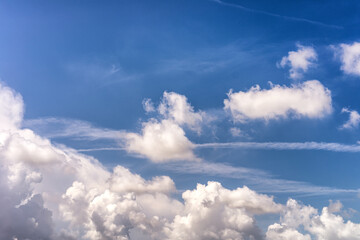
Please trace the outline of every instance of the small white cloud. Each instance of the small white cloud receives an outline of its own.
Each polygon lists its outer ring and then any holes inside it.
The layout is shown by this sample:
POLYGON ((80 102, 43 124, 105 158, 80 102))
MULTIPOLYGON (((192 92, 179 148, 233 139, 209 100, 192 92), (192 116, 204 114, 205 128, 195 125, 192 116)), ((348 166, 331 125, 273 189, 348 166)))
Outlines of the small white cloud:
POLYGON ((332 105, 331 92, 316 80, 308 81, 299 84, 293 85, 289 87, 277 85, 272 85, 270 90, 263 90, 257 85, 253 87, 247 92, 242 92, 242 91, 234 93, 231 90, 228 94, 228 99, 224 99, 224 109, 230 111, 234 120, 242 122, 251 119, 262 119, 266 120, 275 119, 282 117, 285 118, 292 115, 297 117, 320 118, 324 117, 332 112, 332 105))
POLYGON ((0 124, 1 122, 0 128, 1 130, 14 129, 19 128, 22 121, 22 120, 24 112, 24 106, 22 96, 15 92, 10 88, 1 83, 0 84, 0 124))
POLYGON ((201 125, 203 118, 204 113, 200 112, 195 112, 192 105, 187 101, 186 96, 173 92, 164 92, 162 101, 158 108, 159 113, 167 119, 170 119, 180 125, 185 125, 191 129, 200 133, 201 129, 201 125))
POLYGON ((145 99, 142 101, 143 107, 146 113, 154 112, 155 110, 155 108, 153 102, 152 103, 151 99, 147 98, 148 99, 145 99))
POLYGON ((341 70, 346 74, 360 76, 360 42, 355 42, 351 44, 340 44, 340 45, 336 47, 333 46, 333 48, 337 57, 339 57, 342 65, 341 66, 341 70))
POLYGON ((199 160, 193 153, 194 144, 189 141, 181 127, 172 121, 164 119, 160 122, 153 120, 143 123, 142 134, 130 133, 127 134, 127 145, 126 147, 128 152, 139 154, 146 157, 155 162, 161 162, 175 160, 199 160))
POLYGON ((349 113, 349 120, 340 127, 343 129, 348 129, 357 128, 359 126, 360 120, 360 116, 358 112, 354 110, 350 110, 346 108, 343 108, 341 112, 344 113, 349 113))
POLYGON ((340 212, 343 206, 341 202, 338 200, 334 202, 335 201, 329 200, 329 204, 328 209, 330 213, 333 213, 340 212))
POLYGON ((237 137, 242 135, 242 132, 239 128, 233 127, 231 128, 229 129, 231 130, 229 130, 232 136, 237 137))
POLYGON ((316 61, 317 61, 317 54, 313 47, 307 46, 303 46, 299 44, 297 44, 297 51, 289 51, 288 56, 284 56, 281 61, 279 65, 279 66, 283 68, 287 66, 291 67, 290 68, 289 72, 290 74, 290 78, 294 79, 298 79, 302 78, 303 74, 307 72, 309 68, 310 67, 314 66, 316 61))

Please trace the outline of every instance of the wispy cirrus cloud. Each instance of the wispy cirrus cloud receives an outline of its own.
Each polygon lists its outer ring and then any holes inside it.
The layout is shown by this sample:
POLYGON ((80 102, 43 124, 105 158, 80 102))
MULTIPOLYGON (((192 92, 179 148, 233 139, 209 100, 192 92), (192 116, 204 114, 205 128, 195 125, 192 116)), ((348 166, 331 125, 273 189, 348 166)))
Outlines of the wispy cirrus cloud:
POLYGON ((226 178, 243 180, 243 184, 250 186, 260 192, 267 193, 290 193, 304 196, 305 195, 318 196, 322 195, 345 194, 356 194, 360 193, 360 189, 349 189, 335 188, 324 186, 319 186, 304 182, 276 178, 272 175, 262 170, 229 165, 224 163, 216 163, 204 161, 200 162, 193 162, 171 163, 161 165, 161 168, 171 171, 184 174, 192 174, 226 178))
POLYGON ((126 133, 124 130, 115 130, 104 128, 100 128, 96 127, 90 123, 85 121, 73 119, 60 118, 50 117, 45 118, 41 118, 24 120, 22 124, 23 127, 30 128, 35 131, 39 134, 45 137, 50 138, 72 138, 82 140, 102 140, 100 139, 120 140, 124 138, 126 133))
MULTIPOLYGON (((96 141, 97 140, 107 140, 114 141, 115 145, 107 147, 103 147, 83 149, 78 150, 83 152, 100 151, 122 151, 127 149, 124 144, 128 132, 124 130, 115 130, 95 127, 89 123, 84 121, 58 118, 44 118, 42 119, 25 120, 23 126, 33 129, 39 134, 46 137, 54 139, 59 138, 70 138, 80 140, 96 141)), ((249 141, 245 142, 219 142, 197 143, 192 143, 193 149, 220 148, 256 149, 275 150, 312 150, 338 152, 346 152, 353 153, 360 152, 360 145, 356 144, 347 144, 332 142, 316 142, 312 141, 306 142, 251 142, 249 141)))
POLYGON ((279 150, 319 150, 337 152, 360 152, 360 145, 351 145, 339 143, 321 142, 228 142, 226 143, 204 143, 195 145, 196 148, 233 148, 254 149, 258 149, 279 150))
POLYGON ((324 27, 338 29, 343 29, 343 27, 342 26, 329 24, 304 18, 295 17, 282 15, 270 12, 249 8, 239 4, 235 4, 229 3, 219 0, 209 0, 211 1, 225 6, 232 7, 245 11, 258 14, 261 14, 277 18, 279 18, 290 21, 302 22, 319 26, 324 27))

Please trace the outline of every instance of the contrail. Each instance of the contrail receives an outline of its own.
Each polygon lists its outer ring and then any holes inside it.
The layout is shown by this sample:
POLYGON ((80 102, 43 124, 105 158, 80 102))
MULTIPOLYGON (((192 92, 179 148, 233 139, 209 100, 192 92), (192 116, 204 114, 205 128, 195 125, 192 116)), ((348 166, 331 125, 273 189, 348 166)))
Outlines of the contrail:
POLYGON ((240 9, 244 11, 261 14, 278 18, 281 18, 287 20, 294 21, 303 22, 320 26, 325 27, 339 29, 343 29, 343 27, 341 26, 328 24, 321 22, 307 19, 303 18, 293 17, 289 16, 285 16, 274 13, 254 9, 245 7, 246 6, 239 5, 237 4, 227 3, 220 0, 209 0, 218 3, 222 5, 236 8, 240 9))
MULTIPOLYGON (((317 150, 337 152, 346 152, 355 153, 360 152, 360 145, 350 145, 339 143, 317 142, 231 142, 223 143, 215 142, 213 143, 209 143, 193 144, 194 148, 200 149, 209 148, 224 148, 239 149, 254 149, 277 150, 317 150)), ((127 151, 126 147, 105 147, 101 148, 78 149, 77 151, 81 152, 104 151, 127 151)))
POLYGON ((321 150, 339 152, 360 152, 360 145, 349 145, 338 143, 314 142, 229 142, 227 143, 211 143, 195 144, 195 148, 237 148, 260 149, 264 149, 285 150, 321 150))

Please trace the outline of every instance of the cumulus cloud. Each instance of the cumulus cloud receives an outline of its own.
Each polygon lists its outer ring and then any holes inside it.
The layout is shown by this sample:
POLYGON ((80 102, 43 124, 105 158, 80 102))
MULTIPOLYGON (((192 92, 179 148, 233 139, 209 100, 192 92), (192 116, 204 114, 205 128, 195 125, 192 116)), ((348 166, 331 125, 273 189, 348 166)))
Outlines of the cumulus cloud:
POLYGON ((359 42, 355 42, 351 44, 340 44, 339 46, 333 47, 335 51, 335 53, 340 59, 342 65, 341 66, 341 70, 346 74, 358 76, 360 76, 360 44, 359 42))
POLYGON ((162 120, 160 123, 156 120, 152 120, 143 124, 142 134, 132 133, 128 133, 126 147, 129 152, 139 154, 150 159, 151 160, 157 162, 161 162, 173 160, 197 160, 193 152, 194 145, 187 138, 183 129, 171 120, 162 120))
POLYGON ((318 81, 316 79, 298 84, 291 85, 290 87, 277 85, 272 85, 270 89, 262 89, 257 85, 246 92, 236 92, 230 91, 228 94, 228 99, 224 99, 224 109, 230 111, 234 120, 241 122, 252 119, 262 119, 267 120, 281 118, 285 118, 291 116, 313 118, 321 118, 331 113, 332 111, 332 105, 331 92, 318 81))
POLYGON ((281 60, 279 64, 279 66, 283 68, 287 66, 291 67, 290 68, 289 72, 290 76, 290 78, 294 79, 298 79, 302 78, 303 74, 307 72, 310 67, 314 66, 317 59, 317 54, 313 47, 307 46, 303 46, 299 44, 297 46, 297 51, 289 51, 288 56, 284 56, 281 60))
MULTIPOLYGON (((342 206, 337 201, 324 208, 320 215, 312 206, 305 206, 291 199, 286 206, 276 203, 271 196, 257 193, 246 186, 232 190, 224 188, 219 182, 209 182, 205 185, 200 184, 193 190, 186 190, 182 195, 183 203, 171 195, 177 191, 173 180, 166 176, 158 176, 151 179, 146 179, 121 166, 117 166, 110 171, 106 169, 95 159, 61 145, 55 145, 48 140, 37 135, 29 129, 18 128, 22 120, 0 131, 0 239, 40 239, 61 240, 88 239, 92 240, 107 239, 127 240, 137 236, 145 236, 149 239, 171 240, 176 239, 196 240, 203 239, 230 239, 234 240, 253 239, 257 240, 268 239, 310 239, 309 235, 319 240, 360 239, 360 225, 349 221, 345 222, 341 216, 335 214, 342 206), (263 233, 256 223, 256 217, 266 214, 278 214, 281 213, 280 222, 269 226, 267 233, 263 233), (308 233, 301 233, 299 228, 303 228, 308 233)), ((182 133, 173 121, 167 119, 160 122, 150 122, 156 126, 168 128, 182 133)), ((16 103, 17 95, 12 92, 8 101, 16 103)), ((12 116, 19 116, 24 110, 19 108, 12 116)), ((0 116, 8 122, 15 123, 10 117, 0 116)), ((1 113, 7 114, 6 110, 1 113)))
MULTIPOLYGON (((194 145, 185 135, 184 126, 200 134, 201 130, 201 125, 205 114, 202 112, 195 112, 193 108, 184 95, 172 92, 164 92, 161 102, 157 108, 159 114, 158 119, 151 119, 147 122, 143 122, 142 127, 141 134, 135 133, 128 133, 125 138, 125 147, 127 151, 150 159, 155 162, 160 162, 182 160, 198 160, 200 159, 193 154, 194 145)), ((143 103, 144 107, 147 112, 153 111, 154 107, 150 100, 146 99, 143 103)))
POLYGON ((172 92, 164 92, 162 99, 159 106, 155 107, 151 99, 144 99, 143 104, 144 109, 148 113, 157 111, 155 118, 150 119, 142 123, 141 133, 139 133, 122 130, 114 130, 103 128, 94 127, 90 123, 78 120, 51 118, 34 119, 25 121, 25 126, 34 129, 39 133, 51 138, 71 137, 82 140, 112 140, 116 142, 117 147, 89 149, 84 149, 80 151, 101 150, 124 150, 137 156, 147 158, 155 162, 160 162, 182 160, 199 160, 193 152, 194 145, 186 136, 185 130, 193 131, 199 134, 201 133, 202 124, 204 121, 205 113, 200 111, 195 111, 185 96, 172 92))
POLYGON ((360 116, 358 112, 354 110, 350 110, 347 108, 343 108, 341 112, 344 113, 349 113, 349 120, 342 125, 341 128, 344 129, 348 129, 357 128, 359 126, 360 120, 360 116))
POLYGON ((183 193, 183 198, 185 202, 185 211, 180 215, 175 216, 174 220, 165 231, 169 239, 177 239, 181 240, 196 239, 251 239, 262 239, 261 231, 257 226, 254 217, 255 214, 261 215, 262 214, 275 213, 281 210, 281 206, 273 202, 272 198, 265 195, 258 194, 245 187, 231 191, 222 187, 218 182, 208 182, 207 185, 198 184, 196 189, 191 191, 189 190, 183 193))
POLYGON ((19 127, 21 123, 23 117, 24 111, 23 113, 24 105, 21 95, 15 92, 10 88, 2 84, 0 84, 0 121, 1 125, 0 126, 0 130, 13 129, 15 129, 19 127))
POLYGON ((142 101, 143 107, 145 111, 146 112, 148 113, 156 111, 155 110, 155 108, 153 102, 152 103, 151 99, 147 98, 148 99, 145 99, 142 101))
POLYGON ((310 206, 306 206, 299 203, 295 200, 289 199, 286 205, 282 212, 280 220, 280 224, 276 223, 268 227, 268 231, 266 235, 268 239, 311 239, 310 236, 314 236, 314 239, 323 240, 351 240, 360 239, 360 224, 356 224, 350 221, 345 222, 343 218, 339 215, 335 215, 332 210, 334 206, 324 207, 319 215, 317 209, 310 206), (307 233, 303 234, 298 231, 301 226, 307 233))
POLYGON ((159 113, 167 119, 172 119, 176 124, 183 125, 187 126, 193 130, 200 132, 204 113, 202 112, 195 112, 192 106, 188 103, 187 98, 183 95, 178 94, 174 92, 164 92, 162 101, 158 108, 159 113))

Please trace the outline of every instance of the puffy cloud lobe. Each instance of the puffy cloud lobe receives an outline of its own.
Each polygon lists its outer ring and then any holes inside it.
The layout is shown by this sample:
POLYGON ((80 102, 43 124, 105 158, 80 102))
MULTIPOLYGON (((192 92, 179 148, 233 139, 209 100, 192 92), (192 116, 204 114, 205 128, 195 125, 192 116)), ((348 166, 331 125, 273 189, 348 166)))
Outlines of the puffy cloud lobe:
MULTIPOLYGON (((143 124, 141 134, 133 133, 127 133, 125 137, 125 149, 129 152, 148 158, 154 162, 160 162, 184 160, 199 160, 193 152, 194 145, 185 135, 184 126, 198 133, 201 133, 201 124, 203 120, 204 113, 200 112, 195 112, 193 108, 185 96, 172 92, 164 92, 162 100, 157 109, 159 114, 158 119, 151 119, 143 124)), ((153 112, 155 109, 150 99, 144 99, 143 105, 146 112, 153 112)))
MULTIPOLYGON (((350 221, 344 222, 344 220, 341 216, 333 214, 334 208, 333 203, 330 204, 330 207, 324 207, 319 215, 316 209, 310 206, 305 206, 292 199, 289 199, 286 206, 283 211, 281 219, 281 224, 276 223, 268 227, 268 231, 266 235, 268 239, 311 239, 310 235, 319 240, 353 240, 360 239, 360 224, 356 224, 350 221), (299 226, 302 226, 307 233, 303 234, 298 231, 299 226)), ((335 211, 338 211, 340 206, 339 203, 335 203, 339 206, 335 206, 335 211)))
POLYGON ((268 230, 266 234, 266 239, 269 240, 311 240, 311 238, 309 234, 304 235, 297 231, 297 230, 290 228, 285 225, 281 225, 276 223, 270 226, 269 226, 268 230))
POLYGON ((346 129, 350 129, 358 127, 358 126, 360 122, 360 116, 358 112, 354 110, 350 110, 346 108, 343 108, 341 112, 344 113, 349 113, 349 120, 341 126, 341 128, 346 129))
MULTIPOLYGON (((360 239, 360 225, 350 222, 344 222, 343 218, 333 213, 341 209, 341 204, 336 202, 323 209, 320 216, 313 207, 301 205, 294 200, 289 200, 286 207, 275 203, 272 197, 254 192, 246 187, 230 190, 223 187, 218 182, 210 182, 206 185, 199 184, 196 189, 183 192, 184 204, 171 196, 172 192, 176 191, 174 183, 169 177, 162 176, 147 180, 118 165, 110 173, 96 159, 79 153, 64 146, 55 146, 49 141, 34 134, 31 130, 14 128, 16 124, 0 133, 0 239, 47 239, 60 240, 88 239, 92 240, 109 239, 128 239, 140 232, 149 239, 185 239, 189 240, 210 239, 230 239, 234 240, 251 239, 264 239, 264 235, 256 224, 255 215, 283 212, 280 222, 269 226, 266 239, 309 239, 310 235, 322 240, 351 239, 360 239), (302 226, 309 233, 303 234, 297 229, 302 226)), ((24 110, 20 109, 14 116, 18 116, 24 110)), ((17 98, 14 93, 10 102, 17 98)), ((169 124, 176 124, 169 119, 169 124)), ((0 119, 7 119, 2 115, 0 119)))
POLYGON ((153 120, 143 124, 142 134, 130 133, 127 134, 127 145, 126 147, 129 152, 139 154, 155 162, 161 162, 179 160, 199 160, 193 153, 194 144, 190 142, 186 136, 184 131, 181 127, 170 120, 163 120, 160 122, 153 120))
POLYGON ((360 44, 359 42, 355 42, 351 44, 341 44, 337 47, 334 47, 336 55, 337 54, 340 58, 341 64, 341 70, 346 74, 358 76, 360 76, 360 44))
POLYGON ((332 112, 332 105, 331 92, 326 88, 317 80, 311 80, 299 84, 295 84, 289 87, 277 85, 272 85, 270 90, 262 89, 257 85, 253 87, 247 92, 235 92, 230 91, 228 94, 228 99, 224 99, 225 110, 229 110, 234 120, 242 122, 251 119, 262 119, 266 120, 275 119, 282 117, 285 118, 290 116, 314 118, 321 118, 332 112))
POLYGON ((155 110, 155 108, 153 102, 152 103, 151 99, 147 99, 149 98, 145 99, 144 99, 142 103, 143 105, 143 107, 145 111, 146 112, 148 113, 156 111, 155 110))
POLYGON ((15 129, 19 127, 21 123, 24 111, 23 112, 24 106, 23 101, 21 95, 20 95, 12 90, 11 88, 7 87, 0 83, 0 121, 1 125, 0 126, 0 130, 2 130, 15 129))
POLYGON ((303 46, 298 44, 297 47, 297 51, 289 51, 288 56, 284 56, 281 61, 279 65, 284 68, 285 66, 289 66, 290 68, 289 72, 290 74, 290 78, 295 79, 297 79, 302 78, 303 74, 304 73, 308 71, 309 67, 310 67, 314 65, 316 60, 317 60, 317 55, 313 47, 305 46, 303 46))
POLYGON ((231 191, 222 187, 220 183, 214 182, 208 182, 207 186, 198 184, 196 189, 192 191, 189 190, 183 193, 183 198, 185 202, 185 209, 182 214, 175 216, 174 220, 165 231, 167 235, 168 239, 195 239, 249 239, 262 239, 261 233, 257 226, 254 218, 254 214, 262 214, 278 212, 282 207, 274 203, 272 198, 265 195, 258 194, 245 187, 231 191))
POLYGON ((176 123, 180 125, 185 125, 195 131, 200 132, 201 130, 201 125, 203 118, 204 113, 200 112, 195 112, 192 106, 188 103, 187 98, 183 95, 178 94, 174 92, 164 92, 162 101, 158 108, 159 113, 167 119, 171 119, 176 123))

